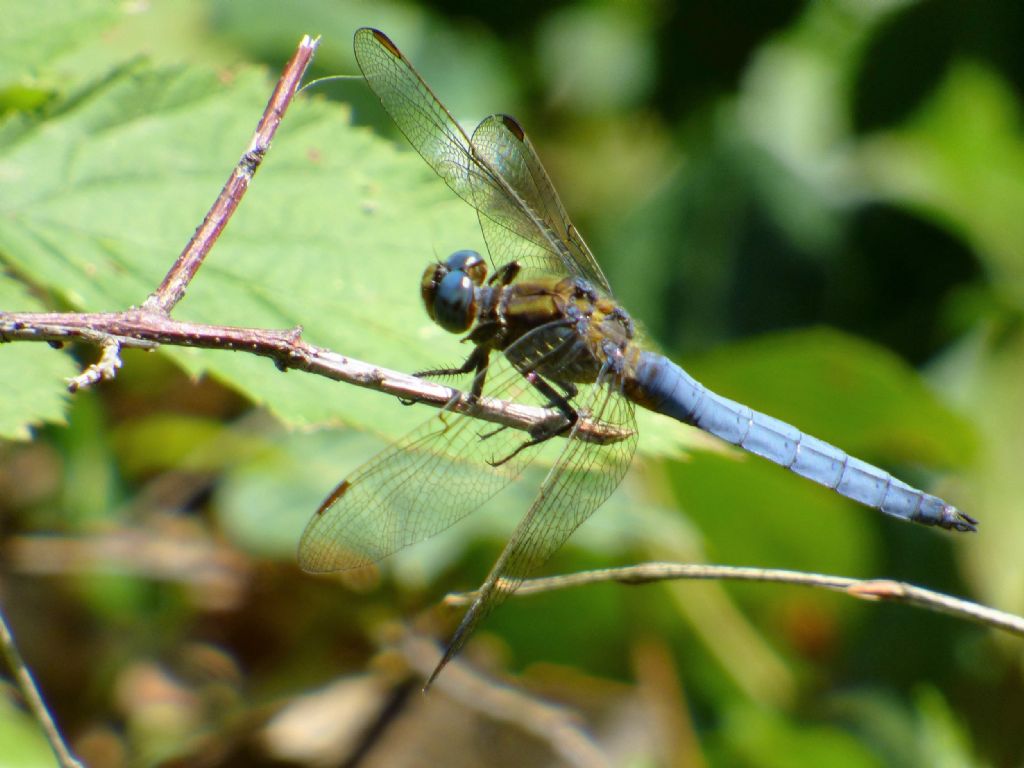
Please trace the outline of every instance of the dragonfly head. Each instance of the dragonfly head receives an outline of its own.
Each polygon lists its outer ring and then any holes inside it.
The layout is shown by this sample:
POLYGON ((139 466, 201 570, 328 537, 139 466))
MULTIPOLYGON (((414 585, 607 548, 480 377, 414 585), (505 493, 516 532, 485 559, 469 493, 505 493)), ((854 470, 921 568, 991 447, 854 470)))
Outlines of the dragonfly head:
POLYGON ((471 250, 462 250, 454 253, 443 262, 430 265, 424 272, 421 282, 421 294, 427 313, 436 323, 449 332, 460 333, 468 330, 475 320, 478 312, 476 288, 482 285, 487 276, 487 265, 479 253, 471 250))

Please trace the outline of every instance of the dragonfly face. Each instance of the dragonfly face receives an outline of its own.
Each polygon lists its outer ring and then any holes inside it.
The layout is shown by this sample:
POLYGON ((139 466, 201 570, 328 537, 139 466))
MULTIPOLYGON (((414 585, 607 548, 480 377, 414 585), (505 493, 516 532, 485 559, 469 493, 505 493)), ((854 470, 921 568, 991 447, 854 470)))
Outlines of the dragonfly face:
POLYGON ((490 115, 468 137, 393 42, 379 30, 362 28, 354 35, 355 56, 368 84, 414 148, 455 193, 476 209, 494 274, 476 251, 459 251, 424 271, 419 290, 429 316, 448 331, 467 334, 474 348, 462 367, 425 372, 420 375, 472 375, 470 395, 529 404, 550 411, 554 417, 526 433, 509 428, 482 431, 471 415, 446 408, 355 471, 329 494, 304 531, 299 549, 300 566, 314 573, 366 566, 444 529, 468 515, 522 474, 543 442, 564 438, 563 446, 534 500, 481 587, 427 685, 461 647, 482 618, 539 568, 613 492, 629 467, 636 444, 635 404, 700 428, 846 496, 892 516, 958 531, 974 530, 975 520, 938 498, 911 487, 885 472, 785 423, 709 391, 668 359, 640 347, 629 314, 616 303, 604 274, 568 216, 540 160, 519 123, 507 115, 490 115), (585 421, 610 439, 595 441, 579 428, 585 421))
POLYGON ((421 280, 421 296, 428 314, 439 326, 452 333, 461 333, 469 329, 477 317, 478 311, 476 289, 482 286, 487 274, 487 266, 478 252, 470 250, 461 250, 454 253, 443 262, 428 266, 421 280))

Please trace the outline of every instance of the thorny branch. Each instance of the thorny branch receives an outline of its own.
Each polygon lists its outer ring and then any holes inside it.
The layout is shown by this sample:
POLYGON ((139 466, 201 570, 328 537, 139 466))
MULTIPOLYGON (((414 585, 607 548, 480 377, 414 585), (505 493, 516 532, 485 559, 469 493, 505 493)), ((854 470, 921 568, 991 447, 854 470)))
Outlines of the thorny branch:
MULTIPOLYGON (((161 344, 247 352, 272 359, 280 370, 296 369, 396 396, 403 399, 467 414, 486 421, 526 431, 535 430, 563 417, 555 410, 485 398, 473 403, 467 394, 446 386, 360 361, 308 343, 301 339, 301 328, 282 330, 196 324, 175 320, 162 313, 143 308, 111 313, 0 313, 0 341, 42 341, 53 343, 80 341, 110 346, 151 348, 161 344)), ((584 420, 577 434, 580 439, 600 443, 615 442, 629 436, 618 429, 584 420)), ((69 383, 72 390, 110 375, 89 373, 97 366, 104 365, 104 371, 111 370, 111 363, 101 361, 69 383)))
MULTIPOLYGON (((34 314, 0 313, 0 341, 29 340, 57 343, 77 338, 97 345, 101 348, 101 358, 67 383, 71 392, 114 376, 121 365, 120 348, 124 346, 151 346, 155 343, 170 342, 176 332, 188 334, 166 316, 179 300, 241 200, 253 175, 259 166, 319 44, 319 38, 302 37, 293 58, 287 63, 251 141, 206 217, 157 289, 143 302, 144 309, 101 315, 77 314, 34 314)), ((22 694, 38 721, 60 765, 69 768, 81 765, 71 753, 51 717, 27 667, 19 655, 5 618, 0 611, 0 646, 22 694)), ((196 327, 195 337, 202 338, 204 329, 196 327)))
POLYGON ((261 164, 287 108, 294 96, 319 43, 319 38, 304 36, 296 52, 285 68, 257 126, 256 132, 202 223, 164 278, 160 285, 144 302, 142 308, 166 315, 183 298, 187 287, 238 206, 251 180, 261 164))

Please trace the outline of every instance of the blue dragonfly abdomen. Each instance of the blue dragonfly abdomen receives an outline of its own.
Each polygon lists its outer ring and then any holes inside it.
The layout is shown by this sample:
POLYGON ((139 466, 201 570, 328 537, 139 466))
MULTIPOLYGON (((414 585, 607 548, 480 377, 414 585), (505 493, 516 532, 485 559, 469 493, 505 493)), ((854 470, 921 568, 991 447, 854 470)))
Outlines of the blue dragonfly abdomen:
POLYGON ((962 531, 975 531, 976 521, 942 499, 912 487, 879 468, 849 455, 837 447, 806 434, 791 425, 712 392, 671 361, 659 354, 645 351, 638 356, 634 371, 626 386, 626 394, 639 405, 699 428, 854 500, 892 516, 924 524, 962 531))

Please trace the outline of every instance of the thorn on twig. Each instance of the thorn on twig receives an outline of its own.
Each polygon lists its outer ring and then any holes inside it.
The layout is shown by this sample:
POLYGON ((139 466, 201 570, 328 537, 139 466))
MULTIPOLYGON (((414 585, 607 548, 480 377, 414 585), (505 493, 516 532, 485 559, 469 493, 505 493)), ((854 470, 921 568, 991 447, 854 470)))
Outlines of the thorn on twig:
POLYGON ((258 146, 244 153, 238 164, 241 171, 251 178, 259 167, 263 160, 266 154, 266 148, 258 146))
POLYGON ((99 381, 112 379, 122 364, 120 356, 120 343, 114 338, 108 337, 103 340, 101 347, 102 351, 100 359, 86 368, 82 373, 68 380, 68 390, 74 393, 99 381))
POLYGON ((274 357, 274 363, 278 370, 284 373, 293 367, 300 367, 306 358, 303 349, 301 348, 303 327, 302 325, 297 325, 292 328, 284 332, 284 337, 290 348, 278 356, 274 357))

